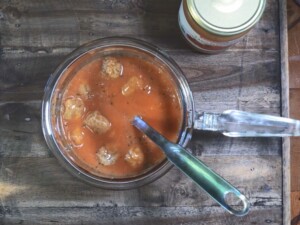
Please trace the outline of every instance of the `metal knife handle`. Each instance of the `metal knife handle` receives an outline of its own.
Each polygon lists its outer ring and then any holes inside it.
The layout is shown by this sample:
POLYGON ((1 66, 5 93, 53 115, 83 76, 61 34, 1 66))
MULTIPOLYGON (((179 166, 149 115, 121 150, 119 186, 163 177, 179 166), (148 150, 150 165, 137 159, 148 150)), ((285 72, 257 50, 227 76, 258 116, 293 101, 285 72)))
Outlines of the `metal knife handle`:
POLYGON ((252 113, 242 111, 234 110, 228 110, 221 113, 209 113, 203 112, 196 115, 195 125, 194 128, 200 130, 218 131, 223 133, 224 135, 232 137, 275 137, 296 136, 300 136, 300 121, 288 118, 281 117, 275 116, 252 113))

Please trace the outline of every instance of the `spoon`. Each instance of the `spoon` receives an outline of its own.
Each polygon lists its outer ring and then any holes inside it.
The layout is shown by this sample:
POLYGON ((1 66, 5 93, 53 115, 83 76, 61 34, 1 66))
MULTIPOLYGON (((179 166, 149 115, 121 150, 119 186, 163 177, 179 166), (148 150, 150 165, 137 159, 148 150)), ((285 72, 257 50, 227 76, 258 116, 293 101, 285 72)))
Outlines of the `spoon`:
POLYGON ((243 216, 248 213, 250 204, 246 197, 238 191, 238 190, 209 168, 202 162, 198 159, 192 155, 182 147, 169 141, 159 133, 151 127, 144 121, 139 117, 135 116, 131 123, 150 138, 153 142, 159 146, 164 152, 168 159, 184 173, 200 186, 203 189, 218 203, 225 209, 230 213, 237 216, 243 216), (233 197, 236 198, 244 204, 242 208, 229 205, 229 200, 233 197))

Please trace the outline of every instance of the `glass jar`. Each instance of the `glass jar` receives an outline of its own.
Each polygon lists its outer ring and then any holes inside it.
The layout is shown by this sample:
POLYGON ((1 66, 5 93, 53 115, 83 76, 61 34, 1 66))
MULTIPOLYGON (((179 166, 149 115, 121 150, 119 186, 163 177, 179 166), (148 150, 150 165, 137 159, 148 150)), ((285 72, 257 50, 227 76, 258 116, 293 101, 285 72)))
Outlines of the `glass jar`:
POLYGON ((241 38, 248 33, 261 17, 263 13, 266 4, 266 0, 209 0, 211 1, 203 0, 183 0, 180 7, 178 19, 179 19, 179 26, 183 35, 190 45, 200 52, 207 53, 216 53, 224 50, 236 43, 241 38))

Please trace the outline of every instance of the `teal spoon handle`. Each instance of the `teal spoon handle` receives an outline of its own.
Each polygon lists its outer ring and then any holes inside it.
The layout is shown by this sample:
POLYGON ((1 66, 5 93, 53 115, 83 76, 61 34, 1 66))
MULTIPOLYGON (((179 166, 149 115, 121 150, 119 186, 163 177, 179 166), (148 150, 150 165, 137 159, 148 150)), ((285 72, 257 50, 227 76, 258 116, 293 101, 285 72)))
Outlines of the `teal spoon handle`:
POLYGON ((135 117, 132 123, 137 128, 144 133, 155 143, 163 150, 169 160, 183 172, 195 182, 203 189, 217 202, 225 209, 230 213, 238 216, 242 216, 247 214, 249 210, 249 203, 246 197, 238 191, 238 190, 209 168, 202 162, 188 152, 182 147, 169 141, 151 127, 139 117, 135 117), (226 201, 226 195, 230 193, 234 195, 243 202, 243 207, 241 210, 237 210, 231 207, 226 201))

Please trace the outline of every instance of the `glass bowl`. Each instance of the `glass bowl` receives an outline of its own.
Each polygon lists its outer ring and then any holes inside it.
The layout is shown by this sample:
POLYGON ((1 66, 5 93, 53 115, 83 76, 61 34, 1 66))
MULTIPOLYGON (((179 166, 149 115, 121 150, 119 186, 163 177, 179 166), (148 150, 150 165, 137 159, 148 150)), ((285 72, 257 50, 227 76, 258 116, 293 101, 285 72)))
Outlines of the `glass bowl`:
POLYGON ((88 183, 103 188, 117 190, 136 188, 154 181, 171 169, 172 165, 166 158, 163 161, 138 175, 122 178, 113 178, 102 176, 92 171, 85 165, 76 159, 72 152, 72 148, 69 142, 64 136, 60 121, 62 98, 68 84, 72 78, 76 75, 76 71, 88 63, 100 57, 117 54, 118 55, 128 55, 138 57, 163 67, 171 74, 180 97, 182 110, 182 126, 177 143, 185 147, 190 139, 193 126, 194 110, 194 105, 192 95, 188 84, 182 72, 176 63, 168 55, 158 48, 143 41, 131 38, 119 37, 111 37, 96 40, 81 46, 68 55, 65 59, 56 69, 50 77, 46 85, 42 106, 42 128, 44 136, 48 146, 54 155, 58 160, 71 174, 88 183))

